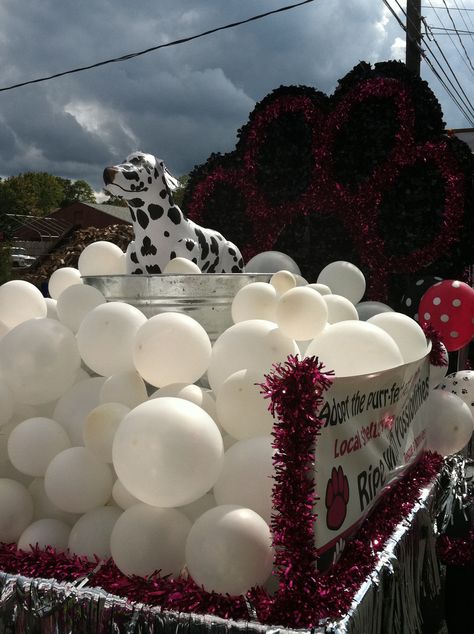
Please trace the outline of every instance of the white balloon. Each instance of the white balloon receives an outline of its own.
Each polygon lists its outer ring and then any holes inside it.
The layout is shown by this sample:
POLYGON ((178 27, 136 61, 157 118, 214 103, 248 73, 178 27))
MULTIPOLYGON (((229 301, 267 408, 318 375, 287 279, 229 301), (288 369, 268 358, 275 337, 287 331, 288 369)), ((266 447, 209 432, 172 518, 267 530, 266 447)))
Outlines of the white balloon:
POLYGON ((89 412, 85 419, 83 429, 83 435, 85 447, 87 448, 100 460, 107 463, 112 463, 112 447, 115 434, 123 418, 130 412, 130 408, 120 403, 109 402, 101 404, 89 412))
POLYGON ((5 381, 0 378, 0 427, 8 423, 11 419, 13 415, 14 411, 14 398, 13 394, 11 390, 5 382, 5 381))
POLYGON ((136 371, 132 370, 114 374, 107 378, 100 389, 99 399, 101 403, 114 402, 122 403, 131 409, 148 399, 148 396, 145 383, 136 371))
POLYGON ((203 409, 184 399, 165 397, 151 400, 141 404, 125 416, 116 433, 113 445, 113 463, 118 477, 130 493, 147 504, 164 507, 181 506, 196 500, 210 490, 220 474, 223 458, 223 447, 221 434, 215 423, 203 409))
POLYGON ((252 370, 239 370, 228 377, 216 392, 216 407, 218 420, 225 431, 236 439, 241 439, 270 434, 273 428, 274 420, 268 408, 269 401, 264 399, 258 384, 262 382, 261 374, 252 370))
POLYGON ((28 486, 28 490, 32 497, 34 505, 34 513, 33 520, 49 518, 52 519, 57 519, 71 526, 79 519, 79 515, 64 511, 54 504, 47 495, 44 486, 44 478, 34 478, 28 486))
POLYGON ((176 257, 168 262, 163 271, 163 274, 200 274, 201 272, 199 266, 190 260, 183 257, 176 257))
POLYGON ((297 287, 298 286, 307 286, 308 284, 308 280, 302 276, 298 274, 295 273, 294 275, 297 287))
POLYGON ((80 358, 74 336, 70 330, 55 320, 45 318, 43 319, 32 319, 15 327, 0 340, 0 367, 8 385, 13 392, 17 401, 33 405, 47 403, 58 398, 73 384, 80 365, 80 358))
POLYGON ((83 433, 83 428, 85 419, 89 412, 99 405, 99 395, 102 387, 105 381, 105 377, 93 377, 77 382, 66 392, 59 398, 54 409, 52 418, 61 424, 67 432, 73 446, 79 446, 84 444, 83 433))
POLYGON ((0 478, 0 542, 10 543, 16 542, 22 533, 31 522, 33 517, 33 501, 30 494, 24 485, 8 478, 0 478))
POLYGON ((84 513, 97 507, 105 505, 110 498, 113 484, 113 478, 110 466, 100 461, 85 447, 72 447, 56 455, 50 463, 46 471, 44 482, 46 493, 53 503, 60 508, 71 513, 84 513))
POLYGON ((58 551, 67 551, 69 534, 71 529, 70 525, 60 520, 51 518, 38 519, 32 523, 23 531, 18 540, 17 547, 20 550, 28 551, 36 546, 42 550, 49 546, 54 548, 58 551))
POLYGON ((111 536, 111 551, 115 564, 125 575, 147 576, 160 569, 162 576, 170 574, 177 577, 183 568, 185 561, 185 543, 191 527, 191 522, 183 513, 175 509, 167 508, 159 508, 142 504, 137 504, 124 511, 115 524, 111 536))
POLYGON ((57 421, 44 417, 37 417, 27 419, 16 426, 10 434, 8 441, 8 454, 11 462, 20 472, 33 476, 44 476, 49 463, 57 454, 71 446, 69 438, 63 427, 57 421))
POLYGON ((125 260, 123 256, 123 251, 116 245, 107 241, 97 241, 86 246, 79 256, 78 266, 81 276, 106 275, 112 275, 125 274, 125 260))
POLYGON ((327 308, 328 316, 328 323, 332 324, 348 320, 357 320, 359 319, 357 311, 352 302, 343 296, 335 294, 329 294, 324 296, 324 300, 327 308))
POLYGON ((104 295, 97 289, 91 286, 82 284, 76 284, 65 289, 57 298, 57 311, 59 320, 73 332, 77 333, 80 325, 86 314, 99 305, 107 303, 104 295))
POLYGON ((326 370, 333 370, 338 377, 362 375, 379 372, 397 367, 403 364, 403 358, 395 341, 383 330, 372 324, 358 321, 344 321, 329 326, 316 338, 309 345, 305 353, 306 357, 316 356, 324 365, 326 370))
POLYGON ((332 292, 330 288, 325 284, 317 283, 311 283, 307 285, 309 286, 308 287, 312 288, 317 291, 322 295, 324 296, 326 295, 330 295, 332 292))
POLYGON ((32 480, 31 476, 24 474, 16 469, 9 460, 0 462, 0 478, 5 478, 13 480, 27 487, 29 486, 32 480))
POLYGON ((373 324, 386 331, 394 340, 397 344, 403 357, 404 363, 408 363, 419 360, 426 356, 429 350, 426 337, 420 325, 412 318, 404 314, 396 312, 384 312, 376 315, 370 318, 367 323, 373 324))
POLYGON ((380 313, 389 312, 393 312, 393 309, 389 306, 381 302, 373 301, 363 301, 365 302, 360 302, 356 305, 356 309, 360 320, 365 321, 376 315, 380 313))
POLYGON ((335 261, 324 267, 317 278, 317 282, 327 285, 331 289, 332 293, 344 296, 354 304, 360 302, 365 292, 366 286, 365 277, 358 267, 349 262, 343 261, 335 261))
POLYGON ((80 354, 88 367, 98 374, 105 376, 110 376, 119 372, 134 370, 133 355, 134 342, 139 328, 147 322, 145 315, 136 308, 128 304, 119 302, 110 302, 112 303, 101 304, 86 314, 79 327, 77 334, 77 341, 80 354))
POLYGON ((316 291, 306 286, 300 286, 289 290, 280 297, 276 309, 276 321, 283 334, 293 339, 300 340, 312 339, 320 333, 326 325, 328 317, 328 311, 323 297, 316 291))
POLYGON ((259 515, 248 509, 233 505, 223 505, 207 511, 195 522, 189 534, 186 544, 186 563, 190 574, 194 581, 209 591, 232 595, 243 595, 254 586, 263 585, 271 574, 274 553, 271 544, 270 528, 259 515))
POLYGON ((133 359, 136 369, 145 381, 157 387, 179 382, 194 383, 206 372, 211 354, 211 343, 208 335, 203 327, 197 321, 185 314, 169 312, 156 315, 152 317, 140 327, 136 335, 133 348, 133 359))
POLYGON ((0 319, 7 328, 12 328, 28 320, 33 319, 46 317, 47 309, 44 298, 39 289, 29 282, 22 280, 10 280, 0 286, 0 319))
POLYGON ((292 288, 296 287, 296 282, 295 275, 289 271, 285 270, 280 270, 273 274, 270 280, 270 284, 274 287, 276 291, 278 296, 281 295, 292 288))
POLYGON ((8 453, 8 441, 11 431, 15 428, 18 422, 13 420, 1 426, 0 427, 0 462, 4 462, 9 460, 8 453))
POLYGON ((114 484, 112 490, 112 497, 114 501, 120 508, 125 510, 131 506, 140 502, 140 500, 134 496, 127 490, 119 479, 117 479, 114 484))
POLYGON ((17 424, 22 421, 36 416, 38 412, 39 406, 35 406, 20 402, 16 401, 14 404, 14 410, 12 419, 9 422, 17 424))
POLYGON ((62 267, 55 270, 50 277, 48 283, 48 292, 52 299, 57 300, 58 298, 65 289, 73 285, 83 285, 83 280, 81 279, 81 275, 78 269, 71 267, 62 267))
POLYGON ((463 449, 471 438, 474 428, 474 421, 469 407, 456 395, 443 390, 432 390, 425 404, 427 421, 427 448, 444 456, 455 453, 463 449))
POLYGON ((110 545, 111 534, 116 522, 122 513, 122 509, 111 506, 104 506, 90 510, 80 517, 71 529, 68 542, 68 547, 71 553, 81 556, 84 556, 93 561, 95 555, 100 559, 107 559, 111 556, 110 545))
POLYGON ((225 452, 238 441, 237 439, 231 436, 229 435, 231 434, 224 433, 222 437, 223 438, 223 442, 224 450, 225 452))
POLYGON ((46 308, 47 306, 47 312, 46 317, 51 319, 55 319, 58 320, 57 307, 57 300, 50 298, 45 298, 46 308))
POLYGON ((272 490, 274 482, 272 475, 274 474, 272 436, 261 436, 238 441, 227 450, 224 456, 224 462, 221 474, 213 489, 215 498, 218 505, 229 504, 234 504, 251 509, 257 513, 269 524, 271 519, 272 505, 272 490))
POLYGON ((298 355, 299 350, 294 340, 284 335, 274 322, 262 320, 249 320, 233 325, 220 335, 214 344, 208 371, 208 379, 211 387, 216 393, 226 378, 237 371, 243 369, 251 369, 261 374, 262 381, 266 373, 270 372, 274 363, 286 361, 288 355, 298 355))
POLYGON ((212 493, 208 493, 203 496, 197 500, 187 505, 183 506, 178 509, 185 514, 193 524, 203 513, 216 506, 216 501, 212 493))
POLYGON ((294 274, 300 274, 301 272, 298 265, 290 256, 278 251, 266 251, 258 254, 251 258, 245 265, 245 271, 248 273, 274 273, 283 270, 287 270, 294 274))
POLYGON ((195 384, 177 383, 172 383, 156 390, 149 398, 173 397, 185 399, 196 404, 209 414, 209 415, 218 425, 218 420, 215 402, 210 392, 195 384))
POLYGON ((236 323, 251 319, 262 319, 271 321, 275 321, 275 313, 277 302, 277 292, 274 286, 265 282, 254 282, 243 287, 235 294, 231 307, 231 311, 233 322, 236 323))
MULTIPOLYGON (((469 408, 474 418, 474 370, 462 370, 450 374, 445 378, 438 381, 440 389, 448 391, 461 399, 469 408)), ((431 366, 431 372, 434 368, 439 370, 440 368, 436 366, 431 366)), ((448 366, 442 366, 441 368, 446 372, 448 366)))

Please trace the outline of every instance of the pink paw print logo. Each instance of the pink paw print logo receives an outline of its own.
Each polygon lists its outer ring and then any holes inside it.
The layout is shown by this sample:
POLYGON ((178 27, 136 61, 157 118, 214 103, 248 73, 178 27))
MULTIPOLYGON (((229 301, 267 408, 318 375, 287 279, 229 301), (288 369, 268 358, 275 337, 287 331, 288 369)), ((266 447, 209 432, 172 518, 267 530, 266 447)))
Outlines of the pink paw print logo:
POLYGON ((333 467, 331 477, 328 481, 326 490, 325 503, 327 510, 327 515, 326 519, 327 527, 331 530, 338 530, 344 522, 347 512, 347 506, 349 499, 349 485, 348 480, 341 466, 337 468, 333 467))

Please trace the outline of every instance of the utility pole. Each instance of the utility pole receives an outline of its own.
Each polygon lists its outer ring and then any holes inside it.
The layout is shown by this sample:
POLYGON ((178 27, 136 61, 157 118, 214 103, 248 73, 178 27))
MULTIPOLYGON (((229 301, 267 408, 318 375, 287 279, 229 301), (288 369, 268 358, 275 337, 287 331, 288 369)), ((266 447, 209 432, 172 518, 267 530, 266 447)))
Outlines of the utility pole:
POLYGON ((407 18, 406 31, 406 67, 415 74, 419 76, 420 72, 421 55, 420 51, 421 43, 421 0, 407 0, 407 9, 406 14, 407 18))

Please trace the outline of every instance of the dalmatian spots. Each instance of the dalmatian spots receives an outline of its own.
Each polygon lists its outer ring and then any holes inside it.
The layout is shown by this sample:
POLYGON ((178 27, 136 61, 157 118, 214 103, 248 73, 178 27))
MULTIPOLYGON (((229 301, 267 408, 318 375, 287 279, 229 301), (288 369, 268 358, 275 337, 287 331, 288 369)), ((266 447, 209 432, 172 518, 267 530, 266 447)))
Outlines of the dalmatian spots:
POLYGON ((154 265, 147 265, 146 267, 147 273, 152 274, 161 274, 161 270, 159 266, 156 264, 154 265))
POLYGON ((139 225, 144 229, 146 229, 150 221, 149 216, 141 209, 137 209, 136 219, 139 225))
POLYGON ((142 244, 140 251, 142 255, 143 256, 152 255, 156 255, 157 251, 157 247, 153 245, 149 237, 147 236, 143 239, 142 244))
POLYGON ((185 257, 193 261, 203 272, 216 273, 241 272, 243 268, 243 260, 240 252, 234 244, 228 241, 218 232, 198 226, 192 221, 185 217, 178 206, 174 204, 172 191, 176 188, 177 182, 169 173, 162 161, 151 155, 136 151, 128 157, 124 163, 104 169, 104 178, 108 191, 123 198, 127 201, 134 226, 135 242, 138 247, 132 260, 129 244, 127 263, 127 270, 132 273, 145 271, 149 274, 160 274, 165 268, 170 259, 177 257, 185 257))
POLYGON ((153 203, 148 205, 147 209, 151 219, 154 220, 158 220, 163 216, 164 212, 164 208, 157 204, 153 204, 153 203))
POLYGON ((168 217, 174 225, 178 225, 180 224, 182 215, 180 210, 177 207, 173 206, 168 209, 168 217))

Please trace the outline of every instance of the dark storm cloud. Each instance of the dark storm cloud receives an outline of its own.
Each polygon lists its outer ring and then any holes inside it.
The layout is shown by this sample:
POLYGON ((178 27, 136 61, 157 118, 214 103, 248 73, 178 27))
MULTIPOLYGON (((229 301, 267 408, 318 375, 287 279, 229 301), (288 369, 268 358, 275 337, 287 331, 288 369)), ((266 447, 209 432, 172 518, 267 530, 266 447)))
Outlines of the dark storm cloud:
MULTIPOLYGON (((361 60, 373 62, 394 57, 395 39, 404 35, 379 0, 321 0, 297 9, 176 47, 166 49, 131 60, 0 94, 0 174, 7 175, 28 171, 46 171, 71 178, 83 178, 100 190, 103 166, 123 159, 131 150, 142 149, 159 155, 176 174, 184 174, 214 151, 226 152, 234 146, 236 130, 245 122, 256 101, 281 84, 306 84, 331 93, 339 79, 361 60)), ((118 0, 84 0, 80 2, 49 0, 5 0, 0 7, 0 53, 2 60, 0 87, 151 47, 284 5, 276 0, 202 0, 143 0, 137 4, 118 0)), ((448 104, 446 120, 451 127, 465 127, 457 110, 448 104)), ((443 95, 436 84, 432 86, 440 100, 443 95)))

